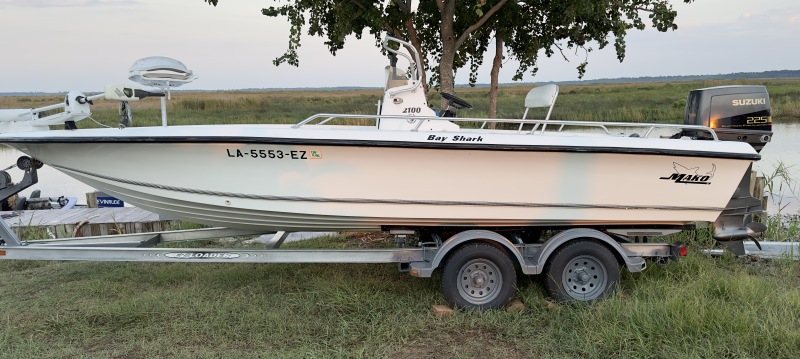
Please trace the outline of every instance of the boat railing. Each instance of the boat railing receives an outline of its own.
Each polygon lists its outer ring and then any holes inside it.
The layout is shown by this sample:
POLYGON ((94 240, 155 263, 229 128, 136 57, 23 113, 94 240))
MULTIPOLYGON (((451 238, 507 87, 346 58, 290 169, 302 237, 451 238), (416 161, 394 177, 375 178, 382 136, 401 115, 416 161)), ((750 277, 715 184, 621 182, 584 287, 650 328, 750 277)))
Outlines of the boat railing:
POLYGON ((409 87, 404 87, 394 90, 388 90, 388 93, 393 96, 403 92, 410 92, 415 90, 422 84, 421 75, 418 67, 421 63, 420 56, 415 47, 411 43, 391 36, 387 36, 382 43, 384 50, 396 56, 404 57, 410 63, 411 78, 413 86, 409 87), (390 41, 396 42, 400 45, 404 46, 413 54, 414 58, 400 51, 393 49, 389 44, 390 41))
MULTIPOLYGON (((304 126, 324 125, 336 119, 359 119, 374 120, 376 124, 382 119, 399 119, 406 120, 416 125, 410 131, 417 132, 426 120, 433 121, 505 123, 519 124, 516 132, 520 134, 543 134, 547 132, 560 132, 569 127, 588 128, 599 129, 608 135, 616 136, 608 128, 631 128, 644 130, 644 134, 639 134, 639 137, 648 138, 658 129, 690 130, 708 133, 713 140, 719 140, 715 131, 711 128, 706 126, 678 124, 611 122, 575 121, 525 119, 500 119, 418 116, 386 115, 333 114, 322 113, 313 115, 295 124, 291 128, 300 128, 304 126), (523 125, 533 125, 530 130, 523 130, 523 125), (558 128, 553 130, 554 126, 558 128), (549 126, 551 130, 547 130, 549 126)), ((471 130, 491 132, 491 129, 476 128, 471 130)))

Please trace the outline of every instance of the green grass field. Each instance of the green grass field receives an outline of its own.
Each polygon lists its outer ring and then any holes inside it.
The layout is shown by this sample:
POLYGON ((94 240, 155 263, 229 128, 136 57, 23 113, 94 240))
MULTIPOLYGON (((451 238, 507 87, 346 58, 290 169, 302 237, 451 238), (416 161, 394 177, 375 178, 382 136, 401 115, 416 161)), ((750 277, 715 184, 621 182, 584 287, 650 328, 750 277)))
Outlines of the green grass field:
MULTIPOLYGON (((399 273, 394 265, 370 264, 223 264, 0 261, 0 308, 0 357, 7 358, 313 358, 380 358, 528 358, 537 357, 560 358, 795 358, 800 348, 800 264, 790 261, 752 261, 730 257, 710 258, 694 251, 681 262, 635 274, 625 273, 618 295, 590 305, 551 304, 535 278, 520 278, 515 298, 525 304, 525 311, 462 311, 446 317, 435 317, 430 306, 444 303, 438 278, 422 279, 399 273)), ((379 240, 339 236, 289 245, 295 247, 382 246, 379 240)))
MULTIPOLYGON (((707 257, 698 251, 706 245, 697 242, 687 258, 665 267, 654 266, 639 274, 625 273, 617 295, 590 305, 550 304, 536 278, 520 277, 515 298, 526 306, 525 311, 461 311, 446 317, 435 317, 430 306, 445 303, 438 278, 420 279, 398 272, 395 265, 363 264, 226 264, 0 261, 0 358, 330 358, 497 358, 795 358, 800 349, 800 263, 788 260, 762 260, 707 257)), ((318 112, 374 113, 380 90, 302 91, 176 93, 169 105, 170 124, 294 122, 318 112)), ((686 94, 690 89, 735 83, 716 81, 672 84, 641 84, 562 86, 552 119, 632 121, 682 123, 686 94)), ((800 121, 800 80, 735 81, 768 86, 776 121, 800 121)), ((286 247, 337 248, 347 246, 383 246, 381 238, 345 235, 290 244, 286 247)), ((527 86, 514 86, 501 88, 500 117, 520 117, 527 86)), ((457 95, 476 105, 474 110, 459 112, 464 117, 486 116, 488 89, 458 89, 457 95)), ((133 104, 135 126, 160 124, 157 99, 133 104)), ((57 97, 0 98, 0 108, 38 107, 61 100, 57 97)), ((112 126, 117 123, 116 108, 112 102, 97 102, 94 119, 112 126)), ((430 103, 438 104, 438 95, 431 94, 430 103)), ((79 126, 96 126, 88 120, 79 126)), ((206 244, 232 246, 236 243, 206 244)))
MULTIPOLYGON (((562 86, 551 118, 555 120, 579 120, 631 122, 682 123, 686 98, 689 90, 705 87, 738 84, 765 85, 770 93, 773 116, 777 121, 800 121, 800 79, 777 79, 773 80, 711 81, 696 81, 681 83, 659 83, 568 85, 562 86)), ((377 111, 376 104, 381 96, 381 90, 360 89, 356 90, 316 91, 267 91, 245 92, 241 91, 173 93, 173 98, 168 104, 169 123, 174 125, 248 123, 294 123, 317 113, 373 114, 377 111)), ((525 94, 531 89, 532 85, 501 86, 498 103, 498 118, 522 118, 525 94)), ((486 117, 488 112, 488 88, 457 88, 457 95, 474 105, 474 109, 460 111, 459 116, 477 118, 486 117)), ((156 98, 130 103, 134 113, 134 126, 161 125, 160 104, 156 98)), ((62 101, 58 95, 37 97, 0 97, 0 108, 34 108, 62 101)), ((118 122, 117 105, 111 101, 97 101, 93 108, 93 118, 114 128, 118 122)), ((433 91, 428 95, 429 104, 438 108, 440 96, 433 91)), ((544 110, 529 113, 529 118, 542 118, 544 110)), ((85 120, 78 125, 82 127, 96 127, 91 121, 85 120)))

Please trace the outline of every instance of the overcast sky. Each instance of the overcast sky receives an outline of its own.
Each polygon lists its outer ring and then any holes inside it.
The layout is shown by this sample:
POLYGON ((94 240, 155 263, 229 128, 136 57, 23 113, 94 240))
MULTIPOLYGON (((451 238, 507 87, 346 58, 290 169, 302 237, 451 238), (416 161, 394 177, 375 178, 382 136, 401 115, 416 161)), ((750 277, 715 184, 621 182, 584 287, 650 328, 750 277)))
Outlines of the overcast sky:
MULTIPOLYGON (((283 19, 269 18, 260 14, 260 8, 276 3, 270 0, 221 0, 217 8, 206 5, 202 0, 0 0, 0 92, 45 91, 101 91, 106 84, 126 82, 129 67, 138 59, 150 56, 167 56, 180 60, 198 75, 200 79, 182 88, 209 90, 251 88, 359 86, 380 87, 386 60, 375 47, 372 39, 350 42, 335 58, 327 52, 320 38, 307 38, 302 41, 299 69, 285 65, 276 67, 270 62, 286 50, 288 26, 283 19)), ((789 69, 800 69, 800 0, 698 0, 689 6, 675 0, 679 29, 661 34, 653 29, 628 34, 626 60, 620 64, 616 59, 613 47, 591 53, 585 79, 648 76, 710 74, 789 69)), ((568 62, 559 57, 541 60, 537 77, 526 76, 525 82, 567 81, 577 79, 576 65, 583 59, 581 55, 568 62)), ((501 73, 501 82, 511 82, 515 64, 508 62, 501 73)), ((478 82, 489 83, 488 68, 483 70, 478 82)), ((456 78, 459 83, 467 83, 465 71, 456 78)))

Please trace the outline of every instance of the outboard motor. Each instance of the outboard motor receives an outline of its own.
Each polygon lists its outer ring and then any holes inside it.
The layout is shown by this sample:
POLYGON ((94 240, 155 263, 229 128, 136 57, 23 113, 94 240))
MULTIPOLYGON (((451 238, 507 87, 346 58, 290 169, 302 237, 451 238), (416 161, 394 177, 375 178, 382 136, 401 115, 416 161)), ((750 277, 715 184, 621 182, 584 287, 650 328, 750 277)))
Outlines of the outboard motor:
MULTIPOLYGON (((769 95, 764 86, 721 86, 690 91, 686 105, 685 124, 706 126, 712 128, 720 140, 748 142, 758 153, 773 137, 769 95)), ((714 223, 714 239, 725 245, 737 255, 745 255, 743 240, 752 240, 760 247, 757 240, 768 228, 763 224, 753 221, 753 215, 765 213, 760 200, 750 194, 750 169, 744 175, 726 207, 714 223)), ((685 130, 678 135, 710 140, 710 133, 699 131, 685 130)))
MULTIPOLYGON (((724 86, 699 89, 690 91, 687 100, 685 118, 685 124, 706 126, 714 129, 719 139, 726 141, 740 141, 750 143, 758 153, 772 139, 772 121, 769 96, 765 86, 742 86, 724 86)), ((708 137, 708 133, 685 131, 684 135, 701 138, 708 137)))

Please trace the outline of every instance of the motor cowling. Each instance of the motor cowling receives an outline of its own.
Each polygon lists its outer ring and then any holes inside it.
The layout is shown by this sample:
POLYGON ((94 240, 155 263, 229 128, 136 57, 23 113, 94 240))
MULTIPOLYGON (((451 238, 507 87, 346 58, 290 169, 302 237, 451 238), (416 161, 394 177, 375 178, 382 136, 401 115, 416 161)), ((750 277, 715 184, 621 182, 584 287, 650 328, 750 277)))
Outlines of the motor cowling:
MULTIPOLYGON (((765 86, 737 85, 735 86, 723 86, 698 89, 690 91, 687 100, 684 123, 688 125, 700 125, 713 128, 720 140, 748 142, 758 152, 772 139, 772 120, 769 95, 765 86)), ((686 131, 690 136, 701 138, 710 136, 706 133, 686 131)))
MULTIPOLYGON (((721 141, 737 141, 749 143, 758 153, 773 137, 770 101, 766 86, 738 85, 705 88, 690 91, 687 100, 684 122, 688 125, 697 125, 711 127, 721 141)), ((737 255, 745 255, 744 240, 757 241, 767 229, 765 225, 754 221, 754 215, 764 214, 760 198, 753 197, 750 192, 750 179, 752 165, 744 174, 725 209, 721 212, 714 224, 713 238, 726 246, 737 255)), ((701 139, 710 139, 711 134, 705 131, 685 130, 681 134, 701 139)))

